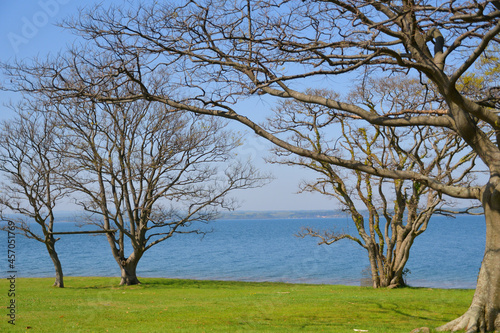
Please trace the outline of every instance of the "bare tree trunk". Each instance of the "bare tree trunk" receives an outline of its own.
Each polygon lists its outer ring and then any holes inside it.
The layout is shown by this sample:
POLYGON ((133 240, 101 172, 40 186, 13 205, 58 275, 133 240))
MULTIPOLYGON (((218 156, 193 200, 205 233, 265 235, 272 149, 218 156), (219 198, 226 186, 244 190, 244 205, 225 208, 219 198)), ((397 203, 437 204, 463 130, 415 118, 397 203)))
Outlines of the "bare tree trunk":
MULTIPOLYGON (((402 240, 397 242, 396 252, 393 257, 391 264, 390 271, 387 282, 387 286, 397 287, 406 285, 403 276, 403 272, 409 257, 410 250, 417 235, 413 232, 409 232, 402 240)), ((398 237, 403 237, 402 235, 398 235, 398 237)))
MULTIPOLYGON (((387 270, 386 277, 386 281, 385 279, 383 287, 392 287, 390 288, 406 286, 406 284, 403 278, 403 272, 402 270, 397 268, 392 262, 390 266, 387 270)), ((403 267, 404 269, 404 264, 403 267)))
POLYGON ((375 249, 376 246, 374 244, 370 244, 369 246, 368 244, 368 253, 371 271, 372 283, 373 288, 380 288, 381 286, 381 281, 379 273, 379 267, 377 264, 377 252, 375 249))
MULTIPOLYGON (((372 284, 374 288, 395 287, 404 286, 405 284, 403 277, 403 270, 409 256, 403 256, 404 263, 396 260, 396 259, 401 257, 400 252, 409 252, 408 250, 400 247, 395 250, 398 252, 392 262, 388 262, 384 255, 376 244, 368 247, 368 252, 371 270, 372 284)), ((406 245, 411 247, 411 243, 400 243, 406 245)))
POLYGON ((141 284, 137 277, 136 273, 136 269, 141 255, 132 254, 128 259, 124 259, 120 260, 121 278, 120 285, 132 285, 141 284))
POLYGON ((384 260, 379 260, 379 271, 382 273, 379 273, 380 277, 379 287, 391 287, 391 288, 403 286, 405 285, 404 281, 402 277, 402 271, 397 269, 397 267, 394 263, 390 263, 384 260))
POLYGON ((486 244, 484 256, 479 274, 475 293, 471 305, 465 314, 458 318, 438 328, 439 331, 447 331, 466 330, 467 333, 478 332, 492 332, 496 330, 500 330, 500 189, 490 182, 485 189, 482 199, 485 214, 486 224, 486 244))
POLYGON ((45 243, 50 256, 53 262, 56 274, 55 281, 53 285, 53 286, 62 288, 64 287, 63 276, 62 266, 55 249, 55 240, 53 240, 55 239, 49 240, 45 243))

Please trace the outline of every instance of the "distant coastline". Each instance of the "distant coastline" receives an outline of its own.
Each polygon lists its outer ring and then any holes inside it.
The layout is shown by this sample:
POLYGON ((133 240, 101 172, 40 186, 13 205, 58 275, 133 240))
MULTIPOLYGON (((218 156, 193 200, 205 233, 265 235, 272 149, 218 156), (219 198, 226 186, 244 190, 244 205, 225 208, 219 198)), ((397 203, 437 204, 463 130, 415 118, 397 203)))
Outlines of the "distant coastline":
MULTIPOLYGON (((349 216, 347 212, 337 209, 339 210, 288 210, 266 211, 221 211, 217 220, 249 220, 286 219, 311 219, 334 218, 344 218, 349 216)), ((85 213, 82 211, 69 211, 66 210, 62 211, 56 211, 55 215, 59 222, 74 222, 75 218, 81 216, 85 213)), ((363 215, 366 212, 362 211, 363 215)))
MULTIPOLYGON (((295 211, 293 210, 271 211, 243 211, 221 212, 220 215, 219 220, 234 220, 247 219, 245 220, 259 219, 263 220, 270 219, 306 219, 341 218, 346 218, 350 219, 350 215, 349 212, 338 209, 336 210, 299 210, 295 211)), ((482 208, 471 209, 470 213, 477 215, 482 215, 482 208)), ((445 210, 466 212, 467 208, 442 208, 445 210)), ((368 216, 368 210, 360 210, 359 212, 366 217, 368 216)), ((436 217, 440 215, 439 213, 435 213, 436 217)), ((452 215, 448 214, 446 215, 450 216, 452 215)))
POLYGON ((269 219, 308 219, 315 218, 313 219, 326 218, 338 218, 347 217, 346 212, 339 210, 321 210, 291 211, 288 210, 284 211, 244 211, 222 212, 219 219, 221 220, 258 219, 262 220, 269 219))
MULTIPOLYGON (((339 218, 350 218, 349 213, 343 210, 337 209, 335 210, 287 210, 265 211, 231 211, 229 212, 221 211, 217 220, 256 220, 279 219, 316 219, 339 218)), ((60 222, 73 222, 75 217, 83 213, 82 211, 56 211, 55 214, 59 221, 60 222)), ((482 213, 482 208, 471 210, 471 213, 480 214, 482 213)), ((467 208, 454 208, 451 210, 460 211, 465 211, 467 208)), ((368 212, 364 210, 359 211, 363 216, 367 216, 368 212)), ((437 217, 440 214, 436 214, 437 217)))

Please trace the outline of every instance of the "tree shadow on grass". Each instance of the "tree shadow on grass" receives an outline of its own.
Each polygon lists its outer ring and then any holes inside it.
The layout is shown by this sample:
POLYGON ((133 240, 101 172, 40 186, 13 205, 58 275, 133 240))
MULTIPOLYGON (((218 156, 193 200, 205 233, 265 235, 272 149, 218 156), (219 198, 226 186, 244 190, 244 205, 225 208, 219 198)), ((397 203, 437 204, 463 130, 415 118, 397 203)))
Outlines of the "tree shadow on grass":
POLYGON ((284 285, 283 283, 265 282, 246 282, 234 281, 212 280, 177 279, 159 278, 139 278, 142 284, 129 286, 123 285, 119 285, 119 277, 115 278, 108 278, 113 281, 101 282, 103 281, 87 281, 89 285, 75 285, 78 280, 73 279, 73 281, 66 283, 66 289, 122 289, 126 290, 137 289, 149 289, 153 288, 157 289, 172 288, 189 288, 222 289, 226 289, 246 287, 263 287, 284 285))
POLYGON ((238 288, 259 287, 263 288, 270 287, 288 286, 286 283, 276 282, 251 282, 239 281, 217 280, 207 280, 185 279, 152 278, 139 278, 142 283, 141 285, 145 288, 162 287, 192 288, 204 288, 227 289, 238 288))
POLYGON ((427 316, 423 315, 422 314, 418 315, 413 312, 410 312, 416 310, 421 311, 432 312, 428 309, 414 309, 405 311, 403 308, 396 303, 387 303, 369 302, 378 307, 381 311, 394 314, 395 316, 390 316, 396 319, 396 316, 404 317, 406 318, 422 320, 441 323, 439 322, 443 321, 439 318, 433 317, 431 313, 427 316))

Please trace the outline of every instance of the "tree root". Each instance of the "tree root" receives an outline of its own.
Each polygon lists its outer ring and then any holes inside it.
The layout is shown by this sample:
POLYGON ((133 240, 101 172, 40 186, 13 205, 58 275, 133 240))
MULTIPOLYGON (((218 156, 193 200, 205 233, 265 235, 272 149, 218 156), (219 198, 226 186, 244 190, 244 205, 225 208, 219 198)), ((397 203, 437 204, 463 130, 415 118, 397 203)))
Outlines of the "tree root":
POLYGON ((465 314, 458 318, 440 327, 436 328, 437 331, 449 331, 453 332, 458 331, 465 330, 465 333, 475 333, 479 332, 483 333, 488 332, 493 332, 496 328, 496 330, 500 330, 500 315, 488 325, 487 320, 484 309, 477 307, 471 307, 465 314))
POLYGON ((460 317, 442 326, 435 329, 438 331, 449 331, 453 332, 461 330, 466 330, 466 333, 475 333, 479 331, 478 329, 481 324, 479 319, 471 315, 465 314, 460 317))

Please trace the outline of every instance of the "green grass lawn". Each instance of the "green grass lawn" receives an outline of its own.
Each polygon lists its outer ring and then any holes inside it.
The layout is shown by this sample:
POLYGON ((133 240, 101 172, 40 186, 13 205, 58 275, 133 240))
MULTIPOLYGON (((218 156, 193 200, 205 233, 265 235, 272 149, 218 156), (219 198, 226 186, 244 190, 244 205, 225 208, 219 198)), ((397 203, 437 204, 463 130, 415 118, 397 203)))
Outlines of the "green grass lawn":
POLYGON ((415 328, 425 326, 433 328, 455 318, 467 309, 473 296, 473 290, 450 290, 419 288, 407 288, 390 290, 348 286, 206 281, 141 278, 143 284, 136 286, 118 286, 119 278, 75 277, 65 277, 65 289, 51 287, 53 279, 39 278, 25 278, 16 280, 16 326, 8 324, 8 280, 2 279, 0 283, 0 298, 4 311, 0 325, 0 332, 253 332, 298 332, 352 332, 356 329, 371 332, 409 332, 415 328))

